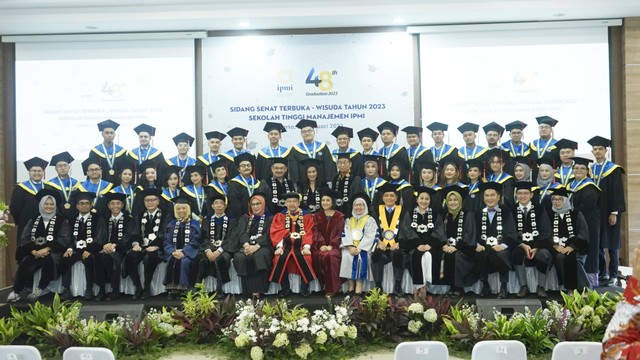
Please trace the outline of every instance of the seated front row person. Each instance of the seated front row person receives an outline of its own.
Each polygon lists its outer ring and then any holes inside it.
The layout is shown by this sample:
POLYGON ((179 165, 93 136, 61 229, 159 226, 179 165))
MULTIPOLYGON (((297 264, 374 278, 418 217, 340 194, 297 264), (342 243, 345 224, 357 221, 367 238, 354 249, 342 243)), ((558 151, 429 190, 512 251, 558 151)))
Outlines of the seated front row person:
POLYGON ((58 267, 63 253, 67 248, 69 237, 68 223, 62 214, 56 212, 57 204, 61 199, 56 191, 48 189, 41 189, 36 195, 35 199, 38 203, 39 215, 28 222, 21 236, 17 251, 18 269, 15 275, 13 289, 7 298, 7 302, 15 302, 20 300, 20 293, 32 283, 34 274, 38 269, 42 269, 39 283, 32 288, 32 292, 28 296, 28 300, 36 301, 51 281, 57 278, 58 267))
POLYGON ((290 293, 290 287, 288 273, 301 274, 302 286, 301 292, 303 296, 309 296, 309 283, 317 277, 312 266, 311 248, 313 241, 313 234, 314 220, 312 215, 300 209, 301 196, 297 193, 289 193, 284 195, 286 211, 276 214, 273 219, 270 230, 271 240, 275 249, 273 265, 270 281, 280 284, 282 288, 280 295, 285 296, 290 293))

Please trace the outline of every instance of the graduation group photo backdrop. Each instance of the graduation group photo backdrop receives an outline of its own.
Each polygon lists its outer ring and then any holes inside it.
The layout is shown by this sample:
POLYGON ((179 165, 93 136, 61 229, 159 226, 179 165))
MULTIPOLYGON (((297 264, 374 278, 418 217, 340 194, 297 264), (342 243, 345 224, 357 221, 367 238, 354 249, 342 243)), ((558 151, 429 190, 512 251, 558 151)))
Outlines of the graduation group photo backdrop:
MULTIPOLYGON (((336 148, 335 140, 330 134, 338 126, 347 126, 357 130, 367 127, 374 128, 384 121, 392 121, 401 127, 414 125, 413 63, 412 36, 404 32, 385 33, 222 37, 203 39, 203 128, 205 132, 214 129, 225 131, 237 126, 250 130, 248 142, 249 149, 255 152, 268 144, 266 134, 262 131, 265 121, 280 122, 290 131, 283 135, 283 145, 291 146, 301 141, 299 130, 295 129, 295 123, 304 118, 316 120, 319 127, 316 132, 316 139, 327 142, 331 150, 336 148)), ((351 147, 359 148, 356 140, 351 147)), ((401 136, 400 144, 407 144, 401 136)))

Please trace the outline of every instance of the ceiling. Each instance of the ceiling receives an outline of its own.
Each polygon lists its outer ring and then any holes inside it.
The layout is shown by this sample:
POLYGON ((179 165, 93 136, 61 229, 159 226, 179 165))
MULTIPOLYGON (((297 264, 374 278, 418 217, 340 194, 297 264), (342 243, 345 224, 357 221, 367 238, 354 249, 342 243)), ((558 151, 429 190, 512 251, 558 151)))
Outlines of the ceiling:
POLYGON ((373 0, 367 1, 347 0, 134 0, 0 0, 0 35, 138 32, 216 30, 287 29, 458 24, 508 22, 524 22, 616 18, 640 16, 640 0, 397 0, 393 1, 373 0))

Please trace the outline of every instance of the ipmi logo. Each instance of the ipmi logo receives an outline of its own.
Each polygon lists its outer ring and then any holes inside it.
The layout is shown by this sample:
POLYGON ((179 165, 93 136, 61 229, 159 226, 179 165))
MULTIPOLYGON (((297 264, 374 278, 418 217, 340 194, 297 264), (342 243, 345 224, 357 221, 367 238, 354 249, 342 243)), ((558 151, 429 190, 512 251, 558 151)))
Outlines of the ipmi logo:
POLYGON ((293 75, 290 69, 280 69, 277 74, 277 81, 276 88, 279 93, 288 92, 293 92, 293 75))

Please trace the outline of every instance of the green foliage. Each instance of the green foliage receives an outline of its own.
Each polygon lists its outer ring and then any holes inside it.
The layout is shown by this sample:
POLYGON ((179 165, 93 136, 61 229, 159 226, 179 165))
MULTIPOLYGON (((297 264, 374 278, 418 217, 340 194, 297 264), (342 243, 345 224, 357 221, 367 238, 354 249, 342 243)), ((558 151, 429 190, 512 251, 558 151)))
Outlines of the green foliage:
POLYGON ((13 318, 0 318, 0 345, 10 345, 16 338, 22 334, 23 328, 18 325, 17 321, 13 318))
POLYGON ((403 341, 398 335, 400 323, 407 323, 403 308, 392 303, 390 296, 375 287, 362 301, 354 301, 353 308, 354 323, 358 328, 358 333, 368 339, 375 341, 391 340, 397 342, 403 341))

